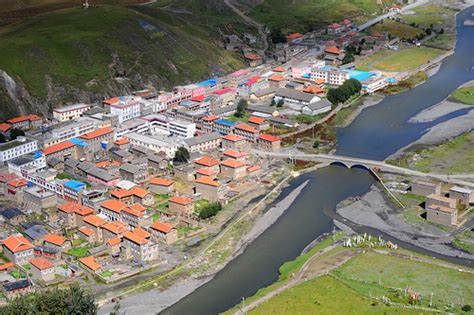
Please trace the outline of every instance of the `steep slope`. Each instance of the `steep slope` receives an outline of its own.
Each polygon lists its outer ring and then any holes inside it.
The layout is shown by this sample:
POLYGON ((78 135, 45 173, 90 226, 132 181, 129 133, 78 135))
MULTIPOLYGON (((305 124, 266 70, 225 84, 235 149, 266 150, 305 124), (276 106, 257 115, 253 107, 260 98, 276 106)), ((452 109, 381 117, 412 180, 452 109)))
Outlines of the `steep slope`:
POLYGON ((40 15, 7 25, 0 29, 0 69, 5 72, 0 74, 0 116, 31 112, 39 112, 45 114, 51 108, 67 102, 86 101, 95 101, 105 96, 123 93, 151 84, 159 88, 165 88, 177 83, 190 82, 242 66, 240 56, 228 52, 219 47, 220 42, 219 33, 214 29, 191 24, 179 15, 160 9, 158 5, 154 7, 137 7, 101 6, 84 9, 76 7, 40 15))

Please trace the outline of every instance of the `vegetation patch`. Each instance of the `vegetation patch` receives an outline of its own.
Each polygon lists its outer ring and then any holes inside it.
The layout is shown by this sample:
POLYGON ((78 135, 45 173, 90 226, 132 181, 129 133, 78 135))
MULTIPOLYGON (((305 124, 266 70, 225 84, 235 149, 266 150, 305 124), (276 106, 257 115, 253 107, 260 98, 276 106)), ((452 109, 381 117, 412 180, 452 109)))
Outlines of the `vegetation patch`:
POLYGON ((413 70, 421 66, 442 55, 444 52, 440 50, 432 48, 420 47, 413 47, 390 54, 378 62, 374 63, 373 66, 374 68, 382 71, 395 72, 400 72, 413 70))
POLYGON ((75 257, 79 258, 86 257, 90 248, 89 246, 85 246, 83 247, 79 247, 73 248, 68 251, 68 255, 69 254, 75 257))
POLYGON ((472 86, 459 88, 452 93, 450 97, 450 100, 456 102, 462 103, 470 105, 474 105, 474 85, 472 86))
POLYGON ((373 32, 388 32, 390 36, 397 37, 404 39, 412 39, 422 35, 424 31, 418 28, 393 20, 388 19, 383 21, 383 23, 377 24, 369 29, 373 32))
POLYGON ((406 79, 399 82, 397 83, 399 84, 389 86, 383 90, 385 93, 390 94, 395 94, 403 92, 414 88, 418 85, 424 82, 428 79, 428 75, 424 71, 420 71, 406 79))

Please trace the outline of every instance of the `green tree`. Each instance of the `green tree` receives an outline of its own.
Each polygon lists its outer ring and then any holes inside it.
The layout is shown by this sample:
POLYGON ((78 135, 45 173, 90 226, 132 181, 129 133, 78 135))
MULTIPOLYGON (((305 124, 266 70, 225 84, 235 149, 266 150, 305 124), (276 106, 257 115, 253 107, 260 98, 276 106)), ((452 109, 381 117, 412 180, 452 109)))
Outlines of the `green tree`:
POLYGON ((19 136, 24 136, 25 134, 23 130, 14 128, 10 130, 10 140, 14 140, 19 136))
POLYGON ((286 37, 285 37, 280 29, 276 29, 271 32, 270 36, 272 43, 276 44, 279 43, 285 43, 286 41, 286 37))
POLYGON ((275 99, 273 98, 270 104, 270 106, 275 106, 276 104, 275 99))
POLYGON ((198 214, 201 219, 206 219, 215 216, 218 212, 222 210, 222 206, 221 203, 217 202, 215 202, 207 205, 200 210, 199 214, 198 214))
POLYGON ((6 142, 6 139, 3 133, 0 133, 0 143, 2 143, 6 142))
POLYGON ((240 99, 237 105, 236 114, 235 112, 234 116, 239 118, 244 117, 248 104, 248 103, 244 98, 240 99))
POLYGON ((284 100, 282 99, 280 99, 277 104, 277 107, 283 107, 284 103, 284 100))
POLYGON ((173 159, 174 162, 185 163, 189 160, 190 156, 190 154, 188 150, 184 147, 179 147, 175 153, 175 155, 173 159))
POLYGON ((339 94, 337 90, 338 89, 330 88, 327 93, 327 98, 331 103, 335 105, 339 103, 339 99, 338 94, 339 94))
POLYGON ((342 64, 346 64, 350 63, 354 61, 354 56, 352 52, 347 52, 342 61, 342 64))
POLYGON ((319 147, 320 143, 318 140, 315 140, 313 144, 313 148, 317 149, 319 147))

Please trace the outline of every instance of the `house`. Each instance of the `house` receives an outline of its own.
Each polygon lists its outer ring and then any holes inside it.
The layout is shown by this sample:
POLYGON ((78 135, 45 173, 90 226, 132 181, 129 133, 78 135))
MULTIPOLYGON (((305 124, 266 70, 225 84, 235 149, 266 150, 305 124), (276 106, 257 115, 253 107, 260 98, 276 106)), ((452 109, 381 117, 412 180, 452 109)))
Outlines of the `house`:
POLYGON ((257 177, 261 175, 262 173, 262 167, 259 165, 254 165, 252 166, 248 166, 247 169, 247 173, 249 177, 257 177))
POLYGON ((288 35, 287 34, 286 38, 289 43, 293 43, 298 42, 302 40, 304 35, 300 33, 293 33, 288 35))
POLYGON ((32 260, 34 253, 34 245, 22 235, 12 235, 3 241, 2 245, 3 253, 8 259, 18 265, 23 265, 28 263, 31 258, 32 260))
POLYGON ((461 205, 468 206, 470 205, 470 203, 474 202, 474 192, 470 189, 457 186, 454 186, 450 188, 449 194, 450 198, 451 198, 455 199, 457 203, 461 205))
POLYGON ((111 199, 101 203, 100 208, 100 214, 102 214, 109 222, 121 220, 121 211, 128 207, 127 204, 121 201, 115 199, 111 199))
POLYGON ((0 123, 0 133, 2 133, 5 137, 11 129, 11 124, 5 123, 0 123))
POLYGON ((1 212, 2 217, 8 222, 13 225, 18 225, 25 221, 26 219, 26 215, 22 211, 17 208, 7 208, 2 211, 1 212))
POLYGON ((121 216, 123 221, 128 224, 132 227, 140 227, 149 225, 149 224, 151 220, 151 216, 146 214, 146 208, 145 208, 141 205, 137 203, 123 209, 121 216))
POLYGON ((7 182, 7 195, 6 195, 8 198, 20 203, 23 202, 23 196, 24 192, 29 186, 29 184, 27 180, 23 178, 20 178, 15 180, 7 182))
POLYGON ((327 30, 327 34, 330 35, 335 35, 340 33, 344 30, 344 26, 341 25, 337 23, 333 23, 329 25, 328 24, 327 30))
POLYGON ((221 174, 222 176, 226 176, 235 180, 246 176, 246 169, 247 167, 245 163, 231 158, 229 158, 221 162, 221 174))
POLYGON ((112 222, 106 223, 106 224, 102 226, 103 232, 103 238, 104 242, 106 242, 114 238, 121 238, 121 237, 125 232, 129 231, 128 224, 122 221, 114 221, 112 222))
POLYGON ((268 79, 270 86, 274 88, 278 88, 283 87, 286 80, 286 79, 283 75, 277 74, 270 76, 268 79))
POLYGON ((224 119, 217 119, 219 120, 215 120, 213 124, 213 131, 220 133, 222 135, 232 134, 234 127, 236 124, 235 122, 228 121, 224 119))
POLYGON ((49 234, 49 231, 44 228, 43 226, 38 224, 39 225, 34 225, 24 230, 24 234, 28 240, 34 244, 35 245, 40 245, 44 242, 44 237, 49 234))
POLYGON ((96 258, 92 256, 87 256, 89 257, 84 257, 79 259, 79 263, 80 262, 82 266, 86 268, 86 270, 91 271, 98 274, 99 273, 101 272, 103 267, 102 266, 101 264, 97 262, 96 258))
POLYGON ((283 100, 286 104, 295 109, 300 110, 302 106, 310 104, 319 101, 320 99, 319 97, 311 93, 306 93, 304 92, 286 88, 281 88, 276 91, 275 96, 275 101, 277 102, 283 100))
POLYGON ((225 192, 225 186, 218 181, 215 180, 211 177, 203 176, 198 178, 194 181, 195 187, 194 189, 195 193, 200 195, 202 199, 205 199, 211 201, 217 201, 222 198, 225 192))
POLYGON ((166 222, 163 222, 155 221, 150 227, 151 230, 155 240, 158 242, 163 242, 167 244, 171 244, 175 243, 178 239, 178 232, 176 228, 171 224, 166 222))
POLYGON ((122 137, 120 138, 119 138, 114 141, 114 145, 119 149, 123 150, 127 150, 130 146, 130 142, 127 138, 123 137, 122 137))
POLYGON ((401 7, 400 5, 390 5, 392 6, 388 6, 388 11, 391 13, 401 13, 402 8, 401 7))
POLYGON ((107 225, 107 221, 96 215, 91 215, 87 216, 83 219, 84 223, 84 227, 85 227, 93 231, 93 238, 96 244, 97 243, 102 243, 103 241, 103 235, 102 226, 107 225))
POLYGON ((23 194, 23 201, 27 204, 35 206, 44 209, 55 207, 57 203, 57 195, 51 191, 39 186, 33 186, 33 187, 26 189, 23 194))
POLYGON ((256 67, 262 64, 263 62, 263 58, 260 56, 254 53, 247 53, 249 54, 244 54, 244 57, 247 61, 250 67, 256 67))
POLYGON ((250 144, 246 140, 244 137, 234 134, 228 134, 222 138, 222 148, 225 149, 232 149, 238 151, 248 151, 250 148, 250 144))
POLYGON ((188 150, 190 152, 205 152, 215 150, 219 148, 221 143, 221 134, 217 132, 206 133, 201 135, 190 138, 184 140, 184 145, 188 150))
POLYGON ((173 192, 174 190, 174 180, 163 178, 154 178, 149 182, 148 187, 153 193, 160 194, 169 194, 173 192))
POLYGON ((257 142, 257 146, 263 150, 275 152, 280 150, 281 144, 281 139, 280 137, 262 133, 259 137, 257 142))
POLYGON ((50 233, 45 236, 43 240, 45 246, 52 247, 57 249, 60 251, 65 251, 71 247, 71 242, 64 237, 62 236, 50 233))
POLYGON ((53 281, 55 278, 55 269, 54 265, 50 261, 43 257, 38 257, 30 260, 31 270, 32 275, 36 278, 46 282, 53 281))
POLYGON ((204 176, 208 176, 213 178, 213 179, 217 177, 219 173, 219 172, 214 169, 204 167, 197 170, 196 169, 195 175, 196 173, 196 179, 201 177, 204 176))
POLYGON ((450 225, 457 225, 458 211, 456 208, 448 207, 440 205, 431 205, 426 207, 426 216, 427 220, 433 222, 449 226, 450 225))
POLYGON ((60 122, 66 122, 64 121, 74 120, 80 117, 81 117, 82 113, 87 111, 92 108, 92 105, 84 104, 79 103, 81 104, 78 104, 70 105, 59 108, 54 109, 53 112, 53 118, 60 122))
POLYGON ((238 161, 245 162, 248 155, 246 152, 241 152, 230 149, 228 149, 222 152, 224 160, 225 159, 230 158, 238 161))
POLYGON ((423 181, 416 181, 411 184, 411 193, 417 195, 424 196, 428 196, 433 194, 440 195, 441 193, 441 183, 435 183, 423 181))
POLYGON ((142 264, 148 261, 156 260, 158 257, 158 246, 154 243, 148 239, 144 238, 132 231, 124 233, 122 241, 122 245, 124 249, 124 257, 127 259, 133 259, 137 264, 142 264))
POLYGON ((86 145, 86 151, 90 157, 99 156, 103 156, 107 154, 113 142, 114 137, 115 133, 114 129, 109 127, 104 127, 106 128, 101 128, 91 132, 81 135, 79 138, 83 140, 86 145))
MULTIPOLYGON (((273 97, 278 86, 269 86, 269 87, 261 89, 259 89, 251 93, 250 97, 253 99, 258 100, 262 100, 267 99, 273 97)), ((271 81, 268 82, 272 83, 271 81)))
POLYGON ((214 125, 213 127, 214 121, 219 119, 219 116, 215 115, 209 115, 207 116, 206 116, 201 119, 201 123, 200 128, 203 132, 208 133, 212 132, 213 129, 214 131, 214 125))
POLYGON ((146 168, 142 168, 136 165, 129 163, 124 163, 119 169, 120 175, 124 180, 128 180, 133 182, 138 183, 144 182, 148 174, 147 175, 147 170, 146 168))
POLYGON ((24 129, 37 128, 41 126, 42 124, 42 118, 36 115, 32 114, 24 116, 22 116, 13 118, 6 121, 8 123, 15 129, 24 129))
POLYGON ((81 205, 75 202, 67 202, 57 206, 58 214, 59 219, 63 221, 66 226, 71 227, 82 226, 84 217, 94 214, 94 210, 86 206, 81 205))
POLYGON ((96 242, 95 239, 95 234, 93 230, 89 228, 82 226, 84 227, 79 228, 78 232, 79 238, 83 239, 84 240, 90 244, 94 244, 96 242))
POLYGON ((23 279, 25 280, 21 280, 13 282, 8 282, 4 284, 3 285, 3 292, 6 298, 10 300, 12 300, 20 296, 28 293, 32 291, 31 290, 30 281, 27 279, 23 279))
POLYGON ((109 254, 113 257, 118 257, 120 254, 120 250, 122 239, 118 237, 110 239, 109 239, 106 243, 109 250, 109 254))
POLYGON ((303 106, 301 112, 304 114, 314 116, 331 111, 332 107, 332 103, 328 100, 327 99, 323 99, 316 102, 303 106))
POLYGON ((170 160, 164 152, 160 152, 160 153, 149 154, 147 157, 148 161, 148 169, 154 174, 162 173, 166 172, 167 169, 170 162, 170 160))
POLYGON ((174 177, 180 179, 184 181, 189 181, 187 182, 194 180, 195 176, 195 169, 194 165, 184 164, 186 165, 176 166, 174 168, 174 177))
POLYGON ((248 124, 252 127, 253 127, 260 131, 268 129, 270 126, 269 122, 264 118, 255 116, 251 116, 248 120, 248 124))
POLYGON ((234 134, 235 134, 244 138, 248 141, 252 143, 255 143, 257 139, 259 134, 259 130, 249 125, 247 125, 242 123, 237 125, 236 125, 234 129, 234 134))
POLYGON ((14 159, 18 157, 38 150, 38 140, 29 139, 23 136, 18 136, 16 139, 5 143, 0 143, 0 162, 6 162, 10 160, 14 159))
POLYGON ((441 206, 451 208, 456 208, 456 199, 452 198, 444 197, 443 195, 433 194, 432 194, 427 196, 425 204, 426 208, 428 208, 436 206, 441 206))
POLYGON ((186 197, 180 196, 172 196, 168 201, 169 207, 169 211, 178 215, 182 215, 187 216, 191 215, 194 211, 194 204, 192 199, 186 197))
POLYGON ((154 198, 152 193, 146 189, 139 186, 135 186, 129 191, 132 193, 133 201, 134 203, 138 203, 145 206, 152 206, 154 203, 154 198))
POLYGON ((210 168, 216 171, 219 171, 219 167, 220 161, 215 159, 210 156, 204 156, 200 158, 194 161, 194 162, 197 166, 198 167, 203 167, 210 168))

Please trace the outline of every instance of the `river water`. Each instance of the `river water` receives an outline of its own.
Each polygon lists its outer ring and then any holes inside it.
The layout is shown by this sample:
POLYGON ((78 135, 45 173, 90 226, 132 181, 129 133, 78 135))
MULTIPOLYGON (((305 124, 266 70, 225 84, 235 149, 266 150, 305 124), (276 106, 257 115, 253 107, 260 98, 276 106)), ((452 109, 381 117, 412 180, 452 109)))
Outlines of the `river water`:
MULTIPOLYGON (((294 259, 313 240, 322 234, 331 231, 333 226, 334 209, 339 202, 350 196, 363 195, 375 181, 368 171, 332 166, 311 173, 305 174, 294 180, 281 194, 280 199, 304 181, 311 180, 289 209, 267 230, 245 249, 243 253, 232 261, 211 280, 177 303, 162 312, 162 314, 216 314, 224 311, 240 302, 242 297, 249 297, 259 289, 276 281, 278 277, 278 269, 284 262, 294 259)), ((474 78, 474 27, 463 26, 462 22, 467 18, 472 18, 474 6, 458 13, 457 24, 457 43, 455 53, 444 61, 439 71, 425 83, 410 91, 398 95, 390 96, 377 105, 366 109, 347 127, 337 131, 338 144, 337 153, 342 155, 382 160, 399 149, 416 140, 432 125, 462 113, 453 113, 432 123, 408 124, 408 120, 419 112, 441 101, 460 85, 474 78)), ((427 254, 433 253, 395 240, 404 247, 427 254)), ((364 229, 378 235, 379 231, 364 229)))

